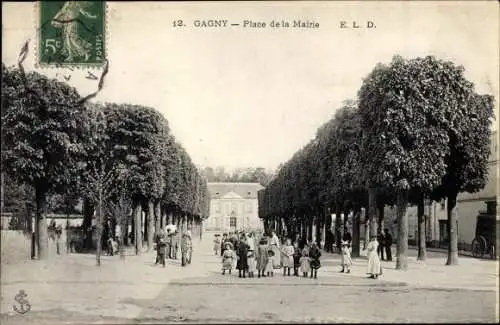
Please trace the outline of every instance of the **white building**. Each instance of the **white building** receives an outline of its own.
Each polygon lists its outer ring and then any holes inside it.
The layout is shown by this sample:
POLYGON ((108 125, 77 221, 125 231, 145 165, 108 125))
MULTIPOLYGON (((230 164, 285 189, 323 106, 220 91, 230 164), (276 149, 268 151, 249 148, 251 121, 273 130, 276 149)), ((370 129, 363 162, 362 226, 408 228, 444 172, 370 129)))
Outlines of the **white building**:
POLYGON ((261 220, 258 216, 258 201, 257 192, 264 188, 258 183, 208 183, 208 189, 210 197, 210 209, 209 218, 204 223, 205 230, 211 231, 220 231, 249 230, 263 229, 263 225, 261 220))

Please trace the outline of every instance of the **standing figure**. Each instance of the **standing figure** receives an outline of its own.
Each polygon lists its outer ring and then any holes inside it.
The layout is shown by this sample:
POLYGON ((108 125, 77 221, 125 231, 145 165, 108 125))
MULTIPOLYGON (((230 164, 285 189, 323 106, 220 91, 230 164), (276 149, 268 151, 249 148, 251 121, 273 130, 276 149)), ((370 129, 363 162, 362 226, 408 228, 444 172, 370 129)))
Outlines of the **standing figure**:
POLYGON ((281 260, 280 247, 280 242, 278 237, 274 231, 273 230, 269 245, 271 250, 273 251, 273 255, 272 259, 273 263, 273 268, 277 268, 276 269, 281 267, 280 258, 281 260))
POLYGON ((310 249, 309 253, 311 269, 311 278, 313 278, 317 279, 317 272, 320 267, 321 267, 320 258, 321 256, 321 252, 316 242, 313 242, 310 249))
POLYGON ((233 265, 234 253, 232 245, 230 242, 225 242, 225 248, 223 253, 222 254, 222 274, 224 275, 226 270, 228 270, 229 274, 231 274, 232 267, 233 265))
POLYGON ((270 248, 268 248, 267 251, 267 264, 265 268, 265 271, 268 277, 271 276, 271 277, 274 276, 274 255, 275 255, 274 251, 270 248))
POLYGON ((265 273, 266 267, 268 263, 268 253, 267 255, 268 247, 267 242, 265 237, 263 235, 259 242, 259 244, 257 250, 257 265, 258 277, 265 276, 265 273))
POLYGON ((182 240, 181 235, 177 229, 176 229, 173 234, 172 239, 172 257, 173 259, 177 259, 180 242, 182 243, 182 240))
POLYGON ((367 274, 370 274, 369 278, 375 279, 379 278, 378 277, 381 273, 381 265, 379 257, 377 253, 378 245, 377 238, 376 236, 372 236, 370 241, 367 246, 368 256, 368 265, 367 274))
POLYGON ((303 277, 308 277, 308 273, 311 271, 310 264, 310 259, 308 255, 308 251, 304 250, 303 251, 303 252, 299 262, 300 262, 300 272, 302 273, 303 277))
POLYGON ((166 238, 166 258, 172 259, 173 253, 173 236, 174 236, 173 232, 169 229, 167 229, 166 238))
POLYGON ((300 259, 302 255, 300 250, 298 241, 297 240, 294 244, 294 252, 293 256, 294 264, 294 276, 299 276, 300 259))
POLYGON ((257 269, 257 263, 256 256, 254 251, 248 251, 247 259, 248 261, 248 274, 250 278, 253 278, 255 273, 257 269))
POLYGON ((181 266, 184 266, 191 263, 192 249, 192 247, 191 234, 189 230, 184 234, 182 235, 181 248, 181 266))
POLYGON ((392 252, 391 248, 393 240, 392 236, 389 231, 389 229, 385 228, 384 230, 385 236, 384 241, 384 245, 386 253, 386 260, 388 261, 392 261, 392 252))
POLYGON ((166 264, 165 260, 167 253, 167 237, 163 229, 160 229, 155 238, 156 244, 157 255, 155 264, 159 263, 163 265, 164 268, 166 264))
POLYGON ((378 234, 377 239, 379 245, 377 249, 377 254, 379 255, 381 260, 384 260, 384 254, 385 238, 384 234, 381 230, 378 234))
POLYGON ((226 244, 228 240, 228 236, 227 233, 224 233, 221 240, 221 256, 223 256, 224 251, 226 248, 226 244))
POLYGON ((246 277, 246 273, 248 270, 248 247, 245 236, 246 235, 242 234, 241 239, 238 244, 237 253, 238 259, 236 268, 238 269, 240 279, 241 277, 245 278, 246 277))
POLYGON ((216 235, 215 233, 214 238, 214 253, 216 257, 221 249, 221 241, 217 233, 216 235))
POLYGON ((342 241, 341 246, 342 251, 341 260, 342 268, 341 273, 350 273, 350 269, 352 265, 352 262, 350 250, 350 242, 346 241, 342 241))
POLYGON ((294 260, 293 256, 295 251, 294 246, 292 246, 291 241, 290 239, 287 239, 282 251, 282 259, 283 273, 284 277, 286 275, 286 271, 288 271, 288 276, 290 276, 291 268, 294 267, 294 260))

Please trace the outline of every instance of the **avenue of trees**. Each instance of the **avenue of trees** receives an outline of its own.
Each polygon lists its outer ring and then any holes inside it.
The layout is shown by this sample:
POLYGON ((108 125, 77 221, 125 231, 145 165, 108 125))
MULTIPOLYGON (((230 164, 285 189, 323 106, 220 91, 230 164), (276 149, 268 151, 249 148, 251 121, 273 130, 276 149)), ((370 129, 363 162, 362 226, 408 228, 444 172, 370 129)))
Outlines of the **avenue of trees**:
MULTIPOLYGON (((353 256, 359 256, 361 207, 366 211, 367 235, 376 233, 383 227, 384 205, 396 206, 398 231, 396 269, 407 269, 408 225, 406 210, 410 203, 418 206, 418 259, 425 260, 424 200, 448 200, 448 232, 449 244, 447 265, 458 264, 457 194, 461 192, 476 192, 484 188, 487 180, 487 163, 490 152, 491 125, 494 105, 492 96, 476 94, 473 83, 464 78, 464 68, 431 56, 407 60, 396 55, 389 64, 378 64, 363 81, 356 100, 345 101, 333 118, 318 129, 316 137, 286 162, 264 190, 259 192, 259 214, 264 220, 267 229, 286 230, 288 234, 300 234, 304 238, 312 239, 312 224, 316 225, 318 242, 324 224, 329 230, 331 213, 348 215, 353 212, 353 256)), ((340 218, 336 218, 335 237, 340 240, 340 218)))
POLYGON ((189 227, 201 234, 201 220, 208 216, 208 195, 206 181, 183 148, 172 135, 166 119, 155 109, 138 105, 84 102, 76 90, 66 84, 34 72, 25 73, 17 68, 8 68, 2 64, 2 195, 7 191, 1 202, 14 209, 33 209, 36 221, 37 258, 42 259, 48 258, 48 246, 47 213, 56 211, 71 213, 79 202, 83 202, 83 228, 85 245, 90 248, 94 231, 97 235, 97 263, 100 264, 101 238, 105 225, 120 225, 120 238, 123 244, 135 244, 136 254, 141 254, 143 242, 152 250, 154 232, 168 223, 176 223, 183 232, 189 227), (93 219, 97 229, 92 228, 93 219), (133 230, 128 234, 129 224, 133 230))

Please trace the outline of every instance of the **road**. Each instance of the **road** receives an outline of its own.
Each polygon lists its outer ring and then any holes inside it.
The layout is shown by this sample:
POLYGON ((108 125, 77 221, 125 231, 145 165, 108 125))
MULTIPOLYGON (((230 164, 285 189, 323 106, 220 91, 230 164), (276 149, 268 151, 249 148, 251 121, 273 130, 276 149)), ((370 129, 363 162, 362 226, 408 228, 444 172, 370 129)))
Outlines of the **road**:
POLYGON ((1 324, 116 323, 160 323, 181 322, 185 323, 260 322, 497 322, 498 279, 496 262, 462 258, 460 266, 444 267, 444 254, 433 252, 425 263, 418 262, 411 256, 408 272, 394 270, 394 262, 384 262, 384 275, 378 280, 367 279, 365 274, 366 262, 365 258, 355 259, 352 274, 339 274, 339 256, 330 254, 324 255, 318 279, 284 277, 279 271, 273 278, 251 278, 241 279, 236 275, 221 275, 220 270, 220 259, 211 252, 211 237, 207 234, 202 242, 196 243, 193 264, 183 269, 177 261, 170 261, 165 269, 154 265, 152 251, 139 257, 127 256, 125 263, 114 257, 106 257, 100 270, 93 265, 93 257, 88 255, 74 255, 48 262, 38 269, 38 274, 24 270, 29 266, 6 266, 7 278, 2 274, 2 301, 1 324), (12 311, 12 298, 21 287, 29 293, 33 308, 28 314, 20 315, 12 311))

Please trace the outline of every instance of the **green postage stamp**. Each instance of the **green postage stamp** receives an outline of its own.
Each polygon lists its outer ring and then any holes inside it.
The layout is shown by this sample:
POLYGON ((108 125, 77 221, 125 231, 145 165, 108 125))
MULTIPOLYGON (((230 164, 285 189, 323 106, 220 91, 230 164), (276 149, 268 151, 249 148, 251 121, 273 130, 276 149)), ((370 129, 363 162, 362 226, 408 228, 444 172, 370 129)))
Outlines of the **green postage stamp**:
POLYGON ((100 66, 104 64, 106 57, 106 48, 105 44, 106 38, 106 6, 105 1, 41 1, 39 4, 39 34, 38 63, 42 66, 80 66, 84 67, 93 66, 100 66))

